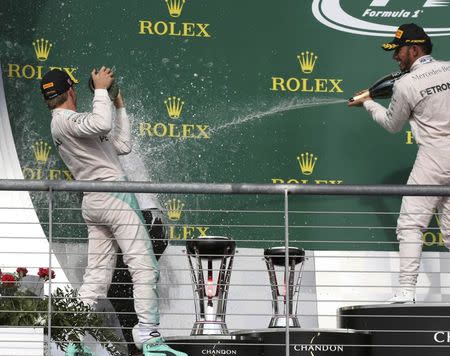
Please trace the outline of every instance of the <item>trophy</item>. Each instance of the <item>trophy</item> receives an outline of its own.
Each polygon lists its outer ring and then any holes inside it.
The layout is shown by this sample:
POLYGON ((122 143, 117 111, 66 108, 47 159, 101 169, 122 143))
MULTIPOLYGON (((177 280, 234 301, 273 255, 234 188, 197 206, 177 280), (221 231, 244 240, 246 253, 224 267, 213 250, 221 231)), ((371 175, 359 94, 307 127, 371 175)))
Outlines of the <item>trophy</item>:
POLYGON ((286 274, 285 270, 286 266, 286 247, 272 247, 264 250, 264 258, 267 267, 272 295, 272 318, 269 324, 269 328, 286 327, 287 324, 292 327, 301 327, 297 317, 297 312, 299 301, 298 299, 299 295, 303 268, 303 264, 305 260, 305 250, 294 247, 288 247, 288 269, 287 274, 288 280, 286 280, 286 274))
POLYGON ((186 252, 191 273, 196 317, 196 321, 192 330, 191 335, 228 335, 228 329, 225 322, 226 310, 226 306, 236 242, 233 239, 221 236, 203 236, 196 238, 190 239, 186 241, 186 252))

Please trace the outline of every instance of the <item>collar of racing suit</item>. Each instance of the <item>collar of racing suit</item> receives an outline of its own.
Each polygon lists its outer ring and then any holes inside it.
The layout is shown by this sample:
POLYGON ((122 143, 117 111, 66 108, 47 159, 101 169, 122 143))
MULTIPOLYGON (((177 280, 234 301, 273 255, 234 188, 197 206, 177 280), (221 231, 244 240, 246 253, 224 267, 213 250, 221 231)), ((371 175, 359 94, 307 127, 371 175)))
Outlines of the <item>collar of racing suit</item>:
POLYGON ((430 55, 424 55, 416 60, 411 67, 410 70, 411 71, 415 70, 416 68, 420 66, 434 61, 434 58, 430 55))

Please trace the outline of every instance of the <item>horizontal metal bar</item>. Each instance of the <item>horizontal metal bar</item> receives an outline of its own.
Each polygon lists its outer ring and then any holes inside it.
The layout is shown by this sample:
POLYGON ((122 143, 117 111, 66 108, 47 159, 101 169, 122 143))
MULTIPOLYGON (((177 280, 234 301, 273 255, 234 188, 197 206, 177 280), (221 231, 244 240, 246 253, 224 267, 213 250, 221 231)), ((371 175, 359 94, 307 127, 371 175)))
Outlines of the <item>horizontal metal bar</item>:
POLYGON ((210 183, 161 183, 139 182, 97 181, 73 181, 51 180, 22 180, 18 179, 8 180, 2 179, 0 183, 0 190, 9 191, 58 191, 108 192, 164 193, 197 194, 281 194, 287 193, 295 195, 373 195, 428 196, 450 196, 450 186, 434 185, 305 185, 283 184, 257 184, 235 183, 214 184, 210 183))

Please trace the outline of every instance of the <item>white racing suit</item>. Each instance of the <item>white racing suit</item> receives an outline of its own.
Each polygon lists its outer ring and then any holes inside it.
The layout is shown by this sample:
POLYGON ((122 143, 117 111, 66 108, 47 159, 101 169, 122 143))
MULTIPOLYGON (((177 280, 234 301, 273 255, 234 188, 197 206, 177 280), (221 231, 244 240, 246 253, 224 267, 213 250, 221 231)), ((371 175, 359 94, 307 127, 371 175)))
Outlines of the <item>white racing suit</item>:
MULTIPOLYGON (((159 316, 157 283, 159 278, 159 269, 142 215, 134 194, 124 193, 95 193, 84 193, 82 208, 83 217, 88 227, 89 236, 88 249, 88 263, 79 292, 80 298, 90 305, 95 306, 98 298, 106 298, 116 263, 116 253, 119 246, 123 254, 124 261, 128 266, 132 278, 135 309, 140 323, 155 325, 159 325, 159 316)), ((96 88, 94 96, 92 113, 79 113, 64 109, 56 109, 52 111, 51 130, 54 142, 63 160, 76 180, 91 180, 114 181, 126 179, 117 155, 130 153, 131 148, 130 125, 124 108, 116 110, 115 124, 113 129, 113 106, 106 90, 96 88)))
MULTIPOLYGON (((415 162, 409 177, 407 184, 430 185, 450 185, 450 62, 437 61, 428 55, 416 60, 412 66, 409 73, 405 75, 396 82, 393 89, 393 95, 388 109, 371 100, 364 102, 364 107, 372 115, 373 119, 388 131, 394 133, 400 131, 405 123, 409 121, 413 135, 419 147, 415 162)), ((449 234, 450 224, 450 199, 446 197, 412 196, 403 196, 400 213, 397 223, 397 238, 399 242, 400 266, 399 282, 402 287, 412 287, 416 285, 419 270, 422 247, 422 231, 427 228, 434 213, 438 210, 440 218, 440 226, 445 245, 450 248, 449 234)))

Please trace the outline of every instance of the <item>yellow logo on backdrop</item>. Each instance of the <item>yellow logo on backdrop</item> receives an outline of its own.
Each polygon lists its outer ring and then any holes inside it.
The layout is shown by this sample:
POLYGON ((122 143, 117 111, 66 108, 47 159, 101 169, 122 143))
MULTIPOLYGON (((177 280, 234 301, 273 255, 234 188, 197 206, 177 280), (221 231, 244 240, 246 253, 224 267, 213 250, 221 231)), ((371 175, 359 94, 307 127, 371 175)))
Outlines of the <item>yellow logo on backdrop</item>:
POLYGON ((43 163, 47 162, 51 150, 51 146, 48 143, 41 140, 36 142, 32 145, 33 153, 34 151, 35 160, 39 163, 43 163))
MULTIPOLYGON (((177 139, 179 138, 184 139, 209 139, 210 137, 209 125, 200 124, 178 123, 154 122, 139 122, 139 136, 144 137, 157 137, 161 138, 165 137, 177 139)), ((170 119, 176 120, 180 119, 185 102, 178 97, 173 96, 165 100, 164 103, 167 113, 170 119)))
MULTIPOLYGON (((200 226, 184 224, 169 224, 169 238, 173 240, 184 240, 199 236, 206 236, 209 229, 209 227, 200 226)), ((165 203, 166 208, 166 212, 169 219, 174 222, 179 222, 182 216, 182 212, 185 205, 181 200, 174 198, 165 203)))
POLYGON ((441 230, 441 223, 440 218, 438 213, 436 213, 435 216, 436 222, 438 229, 435 229, 431 231, 427 231, 422 234, 422 238, 423 242, 424 245, 429 247, 432 246, 444 246, 445 244, 441 230))
POLYGON ((316 157, 311 153, 311 154, 307 152, 306 153, 302 153, 298 156, 297 157, 302 174, 307 175, 311 175, 313 172, 316 162, 318 158, 316 157))
POLYGON ((165 0, 167 4, 170 16, 174 17, 175 18, 180 16, 182 11, 183 5, 184 7, 185 0, 165 0))
POLYGON ((73 177, 70 171, 66 169, 59 169, 50 167, 52 159, 49 160, 52 147, 51 145, 43 140, 38 140, 30 147, 33 153, 34 159, 36 165, 28 166, 23 167, 22 171, 24 179, 33 180, 40 180, 44 179, 53 180, 73 180, 73 177))
POLYGON ((412 131, 408 130, 407 132, 406 130, 406 135, 405 144, 410 145, 415 143, 415 140, 413 136, 412 131))
POLYGON ((164 101, 164 103, 166 106, 169 117, 173 119, 179 119, 181 114, 181 113, 184 103, 181 99, 174 96, 173 96, 164 101))
MULTIPOLYGON (((306 179, 303 177, 292 177, 288 178, 272 178, 271 181, 274 184, 334 184, 338 185, 343 183, 343 180, 337 179, 325 179, 321 178, 311 179, 306 179)), ((313 153, 307 152, 298 154, 296 158, 297 162, 297 173, 299 172, 303 175, 308 176, 313 175, 318 159, 313 153)))
MULTIPOLYGON (((46 72, 54 69, 58 69, 66 72, 74 83, 79 83, 79 80, 74 76, 78 68, 74 67, 54 66, 47 66, 30 64, 8 63, 8 78, 14 78, 32 80, 32 79, 41 80, 43 76, 46 72)), ((48 60, 53 44, 47 39, 40 38, 32 42, 36 59, 40 62, 45 62, 48 60)))
MULTIPOLYGON (((156 20, 150 19, 146 19, 144 20, 139 20, 139 28, 138 35, 145 35, 168 36, 191 37, 212 38, 209 28, 210 24, 194 22, 184 22, 180 23, 173 21, 156 20)), ((169 14, 173 18, 179 18, 183 10, 185 4, 185 0, 165 0, 169 14)))
MULTIPOLYGON (((291 76, 293 77, 273 76, 271 78, 271 85, 270 90, 273 91, 289 92, 312 93, 342 93, 344 92, 342 87, 343 79, 331 78, 321 78, 301 77, 291 76)), ((298 65, 301 72, 308 75, 314 72, 317 63, 318 57, 313 51, 301 51, 297 56, 298 65)))
POLYGON ((177 221, 181 219, 182 209, 183 209, 185 204, 183 203, 179 200, 175 199, 171 199, 165 204, 167 209, 167 215, 169 219, 173 221, 177 221))
POLYGON ((36 54, 37 59, 40 61, 46 61, 49 55, 51 49, 53 45, 48 41, 50 40, 45 40, 42 38, 33 42, 33 46, 36 54))
POLYGON ((307 52, 301 52, 301 54, 297 56, 300 66, 302 72, 306 74, 309 74, 313 72, 315 64, 318 58, 319 57, 315 56, 313 52, 305 51, 307 52))

